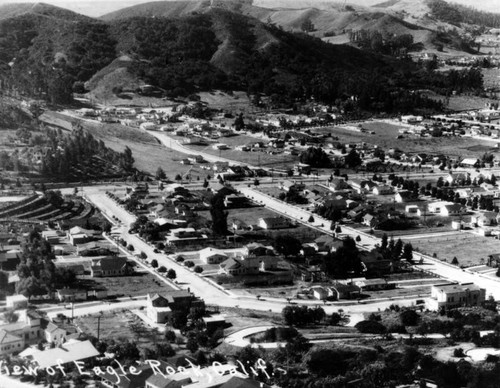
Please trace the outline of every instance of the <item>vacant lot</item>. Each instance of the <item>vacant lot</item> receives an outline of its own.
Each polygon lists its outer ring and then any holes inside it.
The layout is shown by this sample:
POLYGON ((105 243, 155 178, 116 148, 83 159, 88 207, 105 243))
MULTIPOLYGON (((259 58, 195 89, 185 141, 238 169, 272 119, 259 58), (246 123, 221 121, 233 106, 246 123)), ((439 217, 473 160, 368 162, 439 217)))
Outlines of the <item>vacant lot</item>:
POLYGON ((164 292, 171 289, 168 285, 158 280, 157 277, 149 273, 143 272, 138 272, 135 274, 130 276, 114 277, 92 278, 89 276, 81 276, 83 285, 89 287, 102 286, 108 289, 108 295, 117 297, 126 296, 142 296, 149 293, 164 292))
POLYGON ((99 338, 107 340, 112 339, 117 340, 122 339, 136 342, 139 348, 151 348, 156 341, 161 339, 161 334, 156 333, 144 325, 139 317, 127 310, 123 310, 110 313, 105 313, 101 315, 92 315, 75 318, 76 325, 85 333, 97 337, 98 333, 98 317, 101 316, 100 321, 99 338))
POLYGON ((445 260, 450 263, 454 257, 457 257, 459 264, 467 267, 482 264, 487 261, 488 256, 492 254, 499 253, 500 247, 499 241, 491 237, 488 238, 468 233, 458 233, 451 235, 428 237, 420 239, 411 239, 412 246, 420 252, 430 255, 436 254, 438 259, 445 260))

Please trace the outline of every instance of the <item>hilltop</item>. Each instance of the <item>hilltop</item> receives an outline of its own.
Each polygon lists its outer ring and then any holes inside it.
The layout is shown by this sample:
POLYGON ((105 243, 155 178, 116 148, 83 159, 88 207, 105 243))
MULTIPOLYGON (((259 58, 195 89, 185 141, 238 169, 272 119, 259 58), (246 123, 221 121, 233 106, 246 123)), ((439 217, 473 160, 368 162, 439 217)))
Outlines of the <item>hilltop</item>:
MULTIPOLYGON (((354 5, 344 5, 340 2, 331 3, 327 2, 303 1, 291 4, 280 0, 256 1, 214 0, 216 1, 167 1, 147 3, 125 8, 102 16, 102 20, 109 21, 139 17, 177 17, 197 13, 206 13, 215 7, 255 18, 264 23, 271 23, 290 31, 303 31, 305 23, 310 23, 307 32, 328 42, 340 44, 350 43, 348 32, 364 30, 373 33, 380 33, 384 38, 396 35, 410 35, 419 48, 432 51, 441 46, 447 47, 460 51, 472 51, 463 44, 458 36, 452 36, 445 31, 458 28, 432 15, 432 11, 427 0, 392 0, 369 7, 354 5)), ((459 28, 459 33, 464 32, 459 28)))
POLYGON ((4 4, 0 5, 0 20, 10 19, 25 15, 35 15, 58 20, 77 21, 88 21, 93 19, 67 9, 43 3, 12 3, 10 4, 4 4))

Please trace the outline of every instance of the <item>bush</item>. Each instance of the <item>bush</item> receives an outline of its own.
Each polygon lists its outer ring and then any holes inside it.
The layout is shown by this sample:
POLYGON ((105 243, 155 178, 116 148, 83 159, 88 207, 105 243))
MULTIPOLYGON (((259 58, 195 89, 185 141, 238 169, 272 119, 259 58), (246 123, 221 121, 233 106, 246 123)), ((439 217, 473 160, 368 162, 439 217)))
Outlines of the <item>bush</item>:
POLYGON ((453 352, 453 357, 460 358, 466 357, 463 349, 461 348, 455 348, 453 352))
POLYGON ((158 261, 155 259, 154 258, 151 262, 151 266, 154 268, 157 268, 158 266, 158 261))
POLYGON ((147 259, 148 256, 147 255, 145 252, 141 251, 140 256, 140 258, 144 260, 147 259))
POLYGON ((194 269, 195 272, 197 273, 201 273, 203 272, 203 268, 200 266, 196 266, 194 269))
POLYGON ((167 273, 167 277, 170 279, 174 279, 176 278, 176 274, 175 270, 171 269, 169 269, 167 273))
POLYGON ((191 261, 187 261, 183 264, 187 267, 190 268, 194 267, 194 263, 191 261))
POLYGON ((402 325, 405 326, 415 326, 417 325, 420 318, 419 314, 413 310, 409 309, 405 310, 400 313, 400 320, 402 325))
POLYGON ((383 334, 387 331, 386 330, 385 326, 379 322, 372 320, 367 320, 359 322, 355 325, 355 326, 357 330, 361 333, 376 334, 383 334))
POLYGON ((163 273, 167 272, 167 268, 164 266, 162 266, 158 268, 158 271, 159 273, 163 273))
POLYGON ((130 251, 134 251, 134 246, 131 244, 130 243, 127 247, 128 250, 130 251))
POLYGON ((180 263, 184 262, 185 259, 181 256, 178 256, 178 258, 177 256, 175 260, 177 260, 175 261, 180 263))

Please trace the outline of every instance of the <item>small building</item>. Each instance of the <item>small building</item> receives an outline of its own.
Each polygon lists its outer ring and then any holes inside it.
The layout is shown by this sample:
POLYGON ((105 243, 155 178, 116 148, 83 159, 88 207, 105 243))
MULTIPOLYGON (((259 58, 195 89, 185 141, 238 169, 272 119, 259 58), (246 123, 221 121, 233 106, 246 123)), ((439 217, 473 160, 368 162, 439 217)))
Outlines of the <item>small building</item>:
POLYGON ((268 217, 264 218, 260 218, 259 221, 259 226, 264 229, 268 230, 275 229, 289 228, 291 226, 289 220, 285 218, 281 217, 268 217))
POLYGON ((165 323, 170 319, 174 311, 183 311, 187 312, 192 308, 203 308, 204 304, 203 300, 197 298, 187 290, 170 290, 161 294, 157 293, 147 295, 146 313, 149 319, 156 323, 165 323))
POLYGON ((305 189, 305 184, 301 182, 300 183, 293 181, 289 180, 285 180, 279 184, 280 189, 288 192, 292 190, 301 191, 305 189))
POLYGON ((200 258, 204 263, 209 264, 219 264, 224 261, 228 258, 227 254, 224 251, 214 248, 209 247, 199 251, 199 254, 200 258))
POLYGON ((394 198, 397 203, 403 203, 408 202, 414 200, 414 197, 412 192, 408 190, 401 190, 395 194, 395 198, 394 198))
POLYGON ((472 223, 479 227, 489 226, 493 226, 497 225, 497 219, 498 213, 494 212, 490 212, 486 211, 488 212, 483 212, 479 214, 471 216, 471 223, 472 223))
POLYGON ((373 194, 376 195, 387 195, 392 194, 393 190, 391 186, 385 185, 381 185, 373 188, 373 194))
POLYGON ((82 301, 87 300, 87 291, 78 289, 64 288, 66 289, 61 289, 57 290, 56 294, 59 301, 64 302, 69 302, 82 301))
POLYGON ((474 168, 479 167, 481 163, 479 159, 475 158, 466 158, 459 162, 459 165, 463 167, 474 168))
POLYGON ((66 340, 66 336, 67 332, 52 322, 48 322, 47 326, 45 329, 45 337, 46 341, 50 343, 61 344, 66 340))
POLYGON ((71 340, 57 347, 41 350, 34 348, 29 348, 22 352, 20 356, 32 361, 40 368, 50 368, 59 365, 73 364, 77 361, 89 360, 100 355, 99 351, 95 348, 89 340, 83 341, 71 340))
POLYGON ((202 320, 207 331, 212 332, 220 328, 222 329, 225 327, 226 323, 225 317, 223 315, 217 314, 219 315, 215 315, 208 317, 203 317, 202 320))
POLYGON ((6 296, 6 304, 7 308, 16 310, 19 309, 23 309, 28 307, 28 298, 21 294, 18 294, 10 296, 6 296))
POLYGON ((361 292, 368 291, 374 291, 388 289, 389 285, 387 281, 386 280, 381 278, 376 278, 378 279, 367 279, 356 282, 355 286, 358 286, 361 292))
POLYGON ((456 283, 450 284, 445 284, 431 286, 431 298, 428 299, 428 308, 431 310, 450 309, 465 306, 480 306, 485 300, 486 290, 473 283, 466 283, 460 284, 456 283))

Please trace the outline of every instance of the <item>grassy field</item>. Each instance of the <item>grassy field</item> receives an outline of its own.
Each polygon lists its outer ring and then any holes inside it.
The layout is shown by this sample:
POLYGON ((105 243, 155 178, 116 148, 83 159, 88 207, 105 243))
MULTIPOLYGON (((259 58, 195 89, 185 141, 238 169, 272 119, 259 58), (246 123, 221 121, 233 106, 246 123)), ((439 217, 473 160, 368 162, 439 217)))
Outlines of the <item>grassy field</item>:
POLYGON ((333 136, 337 136, 341 142, 350 143, 355 143, 364 142, 377 145, 383 149, 398 148, 404 152, 419 152, 435 154, 440 153, 455 157, 461 157, 465 154, 469 157, 480 157, 487 151, 496 151, 492 147, 493 143, 476 139, 456 137, 424 138, 408 135, 401 139, 397 139, 399 129, 403 127, 393 123, 388 123, 381 121, 368 121, 360 124, 369 131, 374 131, 375 134, 356 132, 340 127, 328 127, 315 130, 319 133, 329 133, 333 136))
POLYGON ((445 260, 450 263, 454 257, 457 257, 460 266, 465 266, 467 267, 482 264, 487 261, 488 255, 499 253, 500 249, 500 242, 492 237, 484 237, 468 233, 457 233, 453 235, 439 236, 429 238, 413 239, 411 241, 412 246, 420 252, 431 255, 436 254, 438 259, 445 260))

